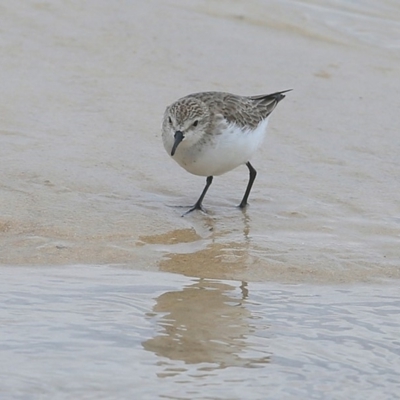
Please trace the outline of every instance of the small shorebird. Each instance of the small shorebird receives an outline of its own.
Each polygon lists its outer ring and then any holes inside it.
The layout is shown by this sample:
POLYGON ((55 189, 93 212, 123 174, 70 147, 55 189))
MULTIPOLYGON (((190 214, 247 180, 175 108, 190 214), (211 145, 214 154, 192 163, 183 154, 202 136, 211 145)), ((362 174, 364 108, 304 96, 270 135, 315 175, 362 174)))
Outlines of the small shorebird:
POLYGON ((242 96, 221 92, 206 92, 191 94, 178 100, 166 108, 162 126, 162 138, 165 149, 178 164, 192 174, 206 177, 206 184, 197 202, 184 215, 194 210, 203 210, 202 202, 213 180, 213 176, 223 174, 243 164, 249 168, 249 181, 244 195, 239 207, 244 208, 247 204, 248 198, 257 173, 249 161, 262 142, 265 134, 270 114, 290 89, 266 95, 248 96, 242 96))

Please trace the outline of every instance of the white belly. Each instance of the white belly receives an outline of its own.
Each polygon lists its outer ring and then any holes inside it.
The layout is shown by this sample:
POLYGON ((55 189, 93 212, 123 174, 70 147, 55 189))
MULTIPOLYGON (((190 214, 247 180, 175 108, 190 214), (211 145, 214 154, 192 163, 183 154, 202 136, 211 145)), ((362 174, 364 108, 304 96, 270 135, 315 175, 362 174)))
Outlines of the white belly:
POLYGON ((268 122, 268 118, 260 122, 261 123, 253 130, 248 130, 244 131, 236 125, 232 124, 221 134, 211 138, 209 141, 199 143, 192 147, 186 148, 179 146, 173 158, 185 169, 192 174, 203 176, 215 176, 223 174, 249 161, 255 152, 262 143, 266 130, 268 122))

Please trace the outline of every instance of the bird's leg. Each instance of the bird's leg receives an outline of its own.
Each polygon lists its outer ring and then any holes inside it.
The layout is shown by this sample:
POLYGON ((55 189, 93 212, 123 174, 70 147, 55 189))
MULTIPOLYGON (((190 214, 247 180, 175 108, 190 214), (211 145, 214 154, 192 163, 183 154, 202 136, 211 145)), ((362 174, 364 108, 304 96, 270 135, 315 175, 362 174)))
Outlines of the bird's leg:
POLYGON ((250 163, 251 162, 247 162, 246 165, 248 167, 249 171, 249 181, 247 186, 246 191, 242 200, 239 206, 239 207, 243 209, 247 204, 248 197, 250 193, 251 189, 257 174, 257 172, 250 163))
POLYGON ((202 202, 212 182, 213 178, 213 176, 208 176, 206 180, 206 184, 199 198, 193 207, 186 212, 183 216, 195 210, 200 210, 204 212, 203 208, 202 207, 202 202))

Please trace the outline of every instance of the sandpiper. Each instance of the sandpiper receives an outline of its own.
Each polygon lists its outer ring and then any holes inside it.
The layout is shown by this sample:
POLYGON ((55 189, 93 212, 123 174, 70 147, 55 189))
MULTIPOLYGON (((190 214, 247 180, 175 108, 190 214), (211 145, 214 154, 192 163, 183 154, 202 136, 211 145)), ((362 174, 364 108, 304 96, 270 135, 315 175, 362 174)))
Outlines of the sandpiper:
POLYGON ((212 182, 214 176, 223 174, 243 164, 249 168, 249 179, 247 187, 239 207, 246 207, 250 192, 257 173, 249 161, 262 142, 265 134, 270 114, 290 89, 266 95, 248 96, 240 96, 223 92, 204 92, 191 94, 178 100, 166 108, 162 126, 162 138, 165 149, 176 162, 190 173, 201 176, 206 176, 206 184, 197 202, 185 214, 197 210, 203 210, 202 205, 203 200, 212 182))

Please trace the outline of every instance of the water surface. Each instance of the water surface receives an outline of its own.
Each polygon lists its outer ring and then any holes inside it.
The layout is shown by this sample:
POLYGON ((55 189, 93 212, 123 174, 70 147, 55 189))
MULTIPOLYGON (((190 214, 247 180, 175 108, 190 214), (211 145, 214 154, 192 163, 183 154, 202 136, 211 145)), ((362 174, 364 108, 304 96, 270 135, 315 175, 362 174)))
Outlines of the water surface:
POLYGON ((153 398, 184 399, 281 399, 394 398, 398 395, 400 367, 399 316, 400 298, 397 284, 332 286, 290 285, 187 278, 175 274, 155 273, 110 267, 71 266, 67 268, 1 267, 0 349, 1 353, 0 372, 3 378, 0 387, 0 397, 17 399, 38 398, 44 399, 91 398, 104 399, 153 398))

